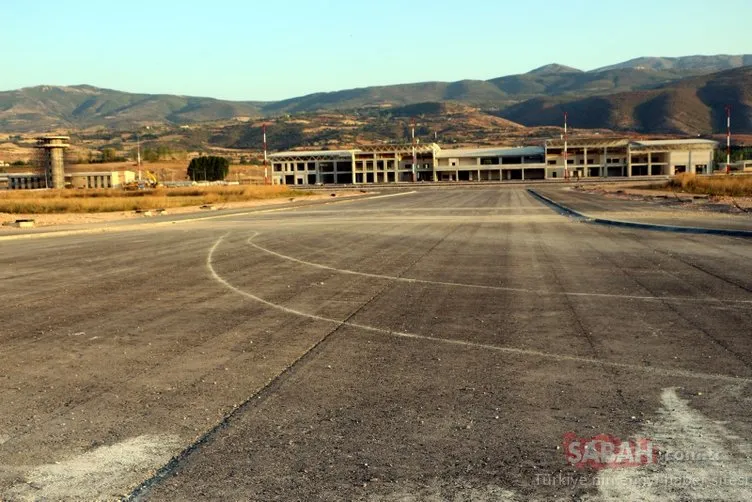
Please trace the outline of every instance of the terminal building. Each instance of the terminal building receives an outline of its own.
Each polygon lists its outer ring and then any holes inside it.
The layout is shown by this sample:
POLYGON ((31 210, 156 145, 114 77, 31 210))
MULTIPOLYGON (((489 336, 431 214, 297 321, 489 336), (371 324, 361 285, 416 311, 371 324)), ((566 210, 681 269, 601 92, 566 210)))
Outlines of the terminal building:
POLYGON ((447 182, 458 181, 489 181, 562 179, 567 175, 580 178, 633 177, 667 176, 685 172, 708 175, 717 167, 712 163, 718 142, 701 139, 651 140, 633 140, 622 137, 592 137, 567 139, 566 153, 563 139, 551 139, 538 146, 517 146, 465 149, 443 149, 435 143, 415 145, 415 163, 413 159, 413 145, 379 145, 349 150, 293 151, 270 154, 273 183, 291 185, 393 183, 419 181, 447 182))

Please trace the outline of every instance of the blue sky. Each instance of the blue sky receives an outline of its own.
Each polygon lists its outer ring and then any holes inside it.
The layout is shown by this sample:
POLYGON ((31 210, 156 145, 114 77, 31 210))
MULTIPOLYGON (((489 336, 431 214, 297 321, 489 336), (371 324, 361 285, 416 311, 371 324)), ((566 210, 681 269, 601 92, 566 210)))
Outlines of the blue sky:
POLYGON ((557 2, 538 0, 432 0, 350 0, 184 1, 0 0, 0 91, 42 84, 62 85, 87 84, 134 92, 185 94, 244 100, 277 100, 310 93, 358 87, 434 80, 487 79, 526 71, 553 61, 587 70, 644 55, 667 56, 752 53, 748 24, 752 14, 752 0, 663 0, 565 0, 557 2))

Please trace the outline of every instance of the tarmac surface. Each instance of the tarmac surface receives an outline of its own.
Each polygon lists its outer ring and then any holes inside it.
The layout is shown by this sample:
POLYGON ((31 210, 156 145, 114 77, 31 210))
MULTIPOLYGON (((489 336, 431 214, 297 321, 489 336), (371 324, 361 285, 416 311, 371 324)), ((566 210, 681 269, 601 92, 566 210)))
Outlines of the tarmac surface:
MULTIPOLYGON (((265 213, 223 215, 219 218, 104 233, 0 241, 0 494, 0 499, 275 500, 750 500, 752 489, 752 245, 742 238, 650 232, 585 224, 557 214, 518 186, 424 190, 265 213), (650 438, 665 456, 640 466, 573 466, 566 433, 581 437, 650 438)), ((551 198, 565 193, 546 188, 551 198)))

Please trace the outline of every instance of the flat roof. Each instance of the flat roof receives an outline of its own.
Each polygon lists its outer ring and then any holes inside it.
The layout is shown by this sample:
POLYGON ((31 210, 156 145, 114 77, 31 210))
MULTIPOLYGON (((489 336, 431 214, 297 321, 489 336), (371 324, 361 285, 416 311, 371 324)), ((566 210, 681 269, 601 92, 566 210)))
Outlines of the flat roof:
POLYGON ((482 148, 452 149, 440 150, 435 157, 439 158, 483 157, 525 156, 540 155, 544 154, 545 150, 543 147, 533 146, 527 146, 523 147, 502 147, 482 148))
POLYGON ((719 143, 716 141, 697 138, 698 139, 675 139, 653 140, 644 140, 634 141, 633 144, 644 146, 680 145, 698 144, 709 145, 716 145, 719 143))
POLYGON ((105 171, 83 172, 73 172, 65 173, 66 176, 73 176, 71 177, 80 176, 94 176, 111 175, 117 173, 117 174, 130 172, 135 174, 135 171, 121 171, 115 170, 113 171, 105 171))
POLYGON ((278 158, 301 157, 335 157, 350 158, 353 154, 358 152, 358 150, 320 150, 318 151, 304 150, 298 151, 286 151, 269 154, 268 158, 278 158))
MULTIPOLYGON (((567 138, 567 142, 568 146, 578 147, 583 146, 595 146, 618 147, 622 146, 626 147, 629 143, 629 139, 625 137, 603 136, 596 136, 594 137, 573 137, 567 138)), ((564 143, 564 138, 552 138, 545 141, 548 147, 563 147, 564 143)))

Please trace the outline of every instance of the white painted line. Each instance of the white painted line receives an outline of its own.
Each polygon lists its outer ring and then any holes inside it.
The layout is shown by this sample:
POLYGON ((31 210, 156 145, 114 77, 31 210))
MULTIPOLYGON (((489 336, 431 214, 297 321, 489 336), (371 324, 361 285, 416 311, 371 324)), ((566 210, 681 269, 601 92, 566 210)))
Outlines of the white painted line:
POLYGON ((293 315, 341 326, 346 326, 370 332, 411 339, 421 340, 512 354, 520 356, 528 356, 561 361, 574 362, 607 367, 611 367, 663 376, 725 381, 739 383, 752 383, 752 378, 703 373, 686 370, 637 365, 607 361, 583 357, 549 353, 533 350, 498 346, 453 339, 447 339, 404 332, 398 332, 377 327, 333 319, 304 312, 271 302, 237 287, 232 284, 217 273, 213 265, 214 254, 227 235, 219 238, 209 250, 206 261, 207 268, 212 278, 217 282, 233 292, 274 309, 293 315))
POLYGON ((282 259, 311 267, 344 274, 416 284, 427 284, 454 287, 469 288, 496 291, 501 291, 543 295, 624 299, 644 301, 661 301, 706 303, 710 302, 719 303, 752 304, 752 300, 722 300, 714 298, 670 297, 643 296, 597 293, 575 292, 560 292, 519 288, 438 281, 393 276, 361 272, 333 267, 296 258, 279 253, 259 245, 252 240, 261 233, 255 232, 247 241, 250 245, 259 250, 282 259))

